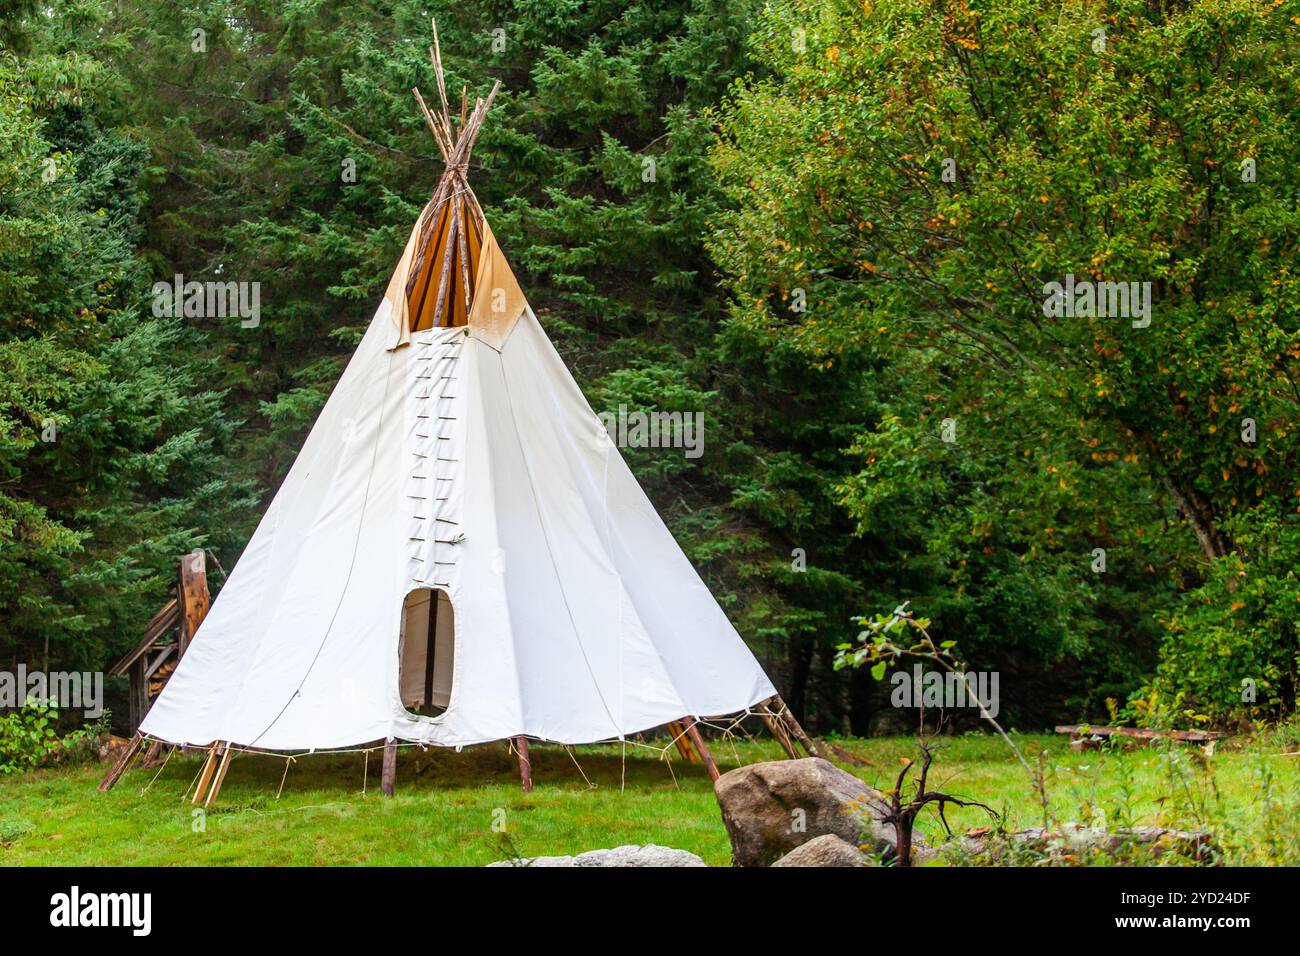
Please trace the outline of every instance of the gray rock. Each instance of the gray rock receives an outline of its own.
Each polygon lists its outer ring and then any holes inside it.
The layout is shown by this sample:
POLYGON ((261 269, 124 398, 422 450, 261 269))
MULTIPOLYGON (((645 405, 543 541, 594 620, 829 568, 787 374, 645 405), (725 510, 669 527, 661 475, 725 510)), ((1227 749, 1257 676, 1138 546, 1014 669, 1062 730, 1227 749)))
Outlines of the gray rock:
POLYGON ((582 867, 621 867, 625 866, 646 867, 702 867, 706 865, 702 859, 694 854, 683 850, 650 844, 643 846, 627 845, 611 849, 599 849, 586 852, 575 857, 576 865, 582 867))
POLYGON ((573 856, 551 856, 503 861, 487 864, 492 867, 516 866, 539 867, 702 867, 707 866, 701 858, 687 851, 650 844, 642 846, 626 845, 611 849, 596 849, 573 856))
MULTIPOLYGON (((800 845, 830 833, 855 846, 866 845, 867 852, 890 858, 895 850, 894 828, 880 823, 870 803, 883 804, 884 796, 820 757, 753 764, 724 773, 714 785, 733 852, 733 862, 739 866, 768 866, 800 845)), ((914 836, 914 847, 925 848, 914 836)))
POLYGON ((772 867, 863 867, 869 865, 868 859, 856 846, 833 834, 825 834, 802 844, 773 863, 772 867))

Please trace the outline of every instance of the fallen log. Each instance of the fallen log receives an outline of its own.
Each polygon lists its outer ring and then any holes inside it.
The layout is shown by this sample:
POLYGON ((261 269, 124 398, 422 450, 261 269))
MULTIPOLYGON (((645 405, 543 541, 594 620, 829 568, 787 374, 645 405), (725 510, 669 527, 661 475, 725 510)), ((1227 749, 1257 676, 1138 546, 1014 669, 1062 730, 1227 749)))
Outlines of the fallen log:
POLYGON ((1172 730, 1164 731, 1141 728, 1094 726, 1085 724, 1056 726, 1055 733, 1071 735, 1070 750, 1078 751, 1099 749, 1103 740, 1109 738, 1121 738, 1148 743, 1157 740, 1170 740, 1201 745, 1211 752, 1218 741, 1227 738, 1229 734, 1213 731, 1194 730, 1186 731, 1172 730))

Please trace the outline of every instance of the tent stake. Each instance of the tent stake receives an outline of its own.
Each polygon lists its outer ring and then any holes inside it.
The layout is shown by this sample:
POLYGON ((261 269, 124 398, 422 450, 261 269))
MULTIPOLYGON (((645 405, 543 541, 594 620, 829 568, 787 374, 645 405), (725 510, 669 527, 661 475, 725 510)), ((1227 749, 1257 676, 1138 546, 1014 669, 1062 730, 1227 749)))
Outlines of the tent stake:
POLYGON ((687 735, 703 759, 705 763, 712 781, 716 782, 720 776, 719 770, 712 756, 699 731, 694 717, 687 715, 683 719, 687 735))
POLYGON ((517 749, 522 791, 526 793, 532 792, 533 787, 529 749, 527 738, 521 735, 514 738, 514 742, 517 749))
POLYGON ((140 746, 143 739, 141 734, 137 732, 133 736, 119 757, 98 787, 99 792, 106 792, 112 788, 124 772, 129 762, 140 746))
POLYGON ((384 744, 381 780, 381 796, 392 797, 395 792, 396 754, 396 740, 390 737, 384 744))

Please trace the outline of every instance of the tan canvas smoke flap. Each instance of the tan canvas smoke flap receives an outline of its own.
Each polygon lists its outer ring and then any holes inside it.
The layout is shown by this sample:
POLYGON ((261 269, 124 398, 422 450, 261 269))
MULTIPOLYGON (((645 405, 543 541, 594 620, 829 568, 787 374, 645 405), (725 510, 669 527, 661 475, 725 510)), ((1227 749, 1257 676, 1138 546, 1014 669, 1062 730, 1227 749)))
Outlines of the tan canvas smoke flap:
MULTIPOLYGON (((486 219, 475 222, 471 219, 465 271, 460 270, 456 250, 452 252, 454 264, 448 271, 449 288, 444 297, 447 303, 461 303, 466 297, 463 277, 474 276, 469 296, 471 303, 467 318, 464 308, 447 307, 438 324, 442 326, 468 324, 474 336, 498 351, 502 349, 511 331, 528 306, 527 300, 486 219)), ((447 247, 447 233, 451 218, 431 202, 414 228, 385 293, 385 303, 394 329, 387 346, 391 350, 409 344, 412 333, 422 326, 412 301, 423 301, 425 315, 432 311, 431 301, 438 282, 437 267, 447 247), (432 254, 426 256, 423 275, 412 287, 419 299, 409 298, 406 292, 427 216, 437 216, 436 232, 428 236, 427 242, 432 254)), ((461 205, 477 210, 477 203, 472 201, 461 205)))
POLYGON ((475 285, 475 295, 468 321, 473 336, 500 352, 507 339, 528 305, 523 293, 490 228, 484 223, 484 238, 475 285))
POLYGON ((400 259, 391 278, 379 310, 381 314, 386 312, 392 323, 392 332, 387 341, 386 346, 389 351, 410 343, 410 327, 409 312, 405 287, 419 238, 421 216, 413 229, 400 259))

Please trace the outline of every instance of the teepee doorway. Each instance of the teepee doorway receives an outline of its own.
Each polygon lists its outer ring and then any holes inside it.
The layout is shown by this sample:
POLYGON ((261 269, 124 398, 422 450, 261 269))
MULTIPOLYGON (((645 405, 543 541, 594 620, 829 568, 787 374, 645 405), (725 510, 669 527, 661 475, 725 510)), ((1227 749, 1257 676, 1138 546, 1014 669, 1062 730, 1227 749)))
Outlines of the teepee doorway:
POLYGON ((449 706, 454 670, 454 611, 449 596, 440 589, 419 588, 408 593, 404 601, 400 645, 399 687, 403 706, 413 714, 429 717, 440 716, 449 706))

